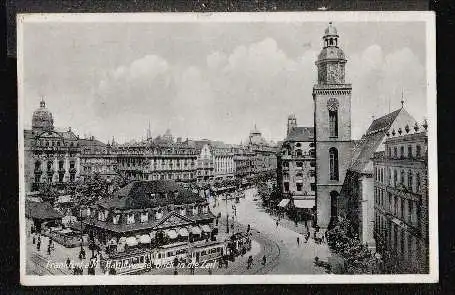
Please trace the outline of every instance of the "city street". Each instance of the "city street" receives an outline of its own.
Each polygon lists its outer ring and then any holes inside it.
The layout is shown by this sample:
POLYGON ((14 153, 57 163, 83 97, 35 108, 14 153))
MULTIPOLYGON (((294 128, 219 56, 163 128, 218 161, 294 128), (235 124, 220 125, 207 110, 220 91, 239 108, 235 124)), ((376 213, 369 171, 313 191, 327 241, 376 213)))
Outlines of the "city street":
MULTIPOLYGON (((265 212, 260 203, 260 198, 255 202, 256 189, 249 189, 245 191, 245 198, 241 198, 237 205, 233 199, 227 201, 220 199, 217 201, 217 205, 213 208, 214 200, 210 200, 211 204, 210 208, 216 216, 220 211, 222 215, 221 220, 224 223, 226 219, 226 210, 229 215, 229 223, 231 223, 234 211, 231 205, 235 205, 237 212, 235 220, 244 227, 250 224, 253 234, 253 239, 257 241, 261 246, 261 252, 254 257, 254 261, 260 261, 265 250, 268 265, 261 270, 260 273, 280 274, 321 274, 325 273, 325 269, 314 266, 313 261, 316 256, 325 261, 330 254, 327 244, 316 244, 311 237, 306 244, 302 234, 290 229, 290 226, 276 225, 276 218, 265 212), (300 245, 297 245, 297 236, 300 240, 300 245)), ((220 232, 225 232, 225 226, 220 225, 220 232)))

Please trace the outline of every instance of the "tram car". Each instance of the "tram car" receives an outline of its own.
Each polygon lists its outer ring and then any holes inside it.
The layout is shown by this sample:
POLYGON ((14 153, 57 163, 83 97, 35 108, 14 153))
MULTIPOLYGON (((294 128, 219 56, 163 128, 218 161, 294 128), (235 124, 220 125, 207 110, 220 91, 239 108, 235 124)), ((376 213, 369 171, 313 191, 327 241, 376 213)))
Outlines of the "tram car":
POLYGON ((132 274, 138 272, 144 271, 150 268, 152 255, 152 250, 146 249, 138 249, 138 251, 134 251, 124 252, 112 255, 107 259, 102 259, 100 263, 103 270, 110 273, 113 269, 115 274, 132 274))
POLYGON ((188 258, 188 262, 193 263, 202 263, 205 261, 214 261, 220 259, 225 255, 226 251, 226 242, 213 241, 208 243, 198 245, 194 245, 189 249, 188 258))
POLYGON ((172 265, 176 257, 179 262, 186 262, 188 253, 188 242, 179 242, 174 244, 164 245, 159 247, 155 249, 153 249, 151 257, 152 266, 159 266, 172 265))

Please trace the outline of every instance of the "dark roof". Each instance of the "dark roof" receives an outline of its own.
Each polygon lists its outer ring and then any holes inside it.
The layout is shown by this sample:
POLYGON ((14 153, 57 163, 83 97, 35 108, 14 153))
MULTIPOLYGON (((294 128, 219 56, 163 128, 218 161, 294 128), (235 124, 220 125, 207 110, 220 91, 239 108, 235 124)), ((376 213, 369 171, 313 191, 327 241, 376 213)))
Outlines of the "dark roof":
POLYGON ((205 202, 205 199, 190 190, 184 188, 176 182, 169 180, 154 180, 152 181, 134 181, 114 193, 111 198, 104 199, 99 201, 97 204, 105 208, 128 209, 150 208, 172 204, 178 205, 184 204, 205 202), (174 196, 174 192, 178 192, 178 196, 174 196))
POLYGON ((290 130, 290 134, 286 137, 285 141, 313 141, 314 139, 314 127, 295 127, 290 130))
POLYGON ((25 210, 25 215, 30 218, 44 220, 52 220, 59 219, 63 217, 63 215, 54 209, 50 203, 46 202, 36 202, 26 201, 25 206, 26 212, 25 210))
POLYGON ((377 119, 373 120, 366 133, 360 140, 353 143, 354 150, 351 164, 350 169, 357 172, 362 172, 365 168, 368 163, 385 137, 386 133, 390 128, 395 120, 402 109, 399 109, 391 113, 385 115, 377 119))
POLYGON ((368 129, 366 133, 367 135, 371 133, 376 132, 381 130, 385 132, 386 130, 384 129, 389 129, 391 125, 398 115, 402 109, 399 109, 395 111, 379 118, 374 120, 368 129))
POLYGON ((81 146, 100 146, 104 147, 108 144, 106 144, 97 139, 79 139, 79 142, 81 146))
POLYGON ((362 172, 374 154, 381 143, 385 136, 385 131, 375 133, 368 135, 362 137, 360 146, 354 150, 354 154, 353 161, 351 164, 350 169, 357 172, 362 172))

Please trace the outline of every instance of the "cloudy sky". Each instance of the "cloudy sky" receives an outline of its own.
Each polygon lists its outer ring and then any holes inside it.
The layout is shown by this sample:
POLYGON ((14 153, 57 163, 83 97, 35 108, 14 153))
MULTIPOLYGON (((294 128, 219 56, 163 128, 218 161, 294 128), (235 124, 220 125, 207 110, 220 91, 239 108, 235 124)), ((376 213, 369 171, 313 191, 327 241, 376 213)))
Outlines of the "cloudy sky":
MULTIPOLYGON (((55 127, 65 128, 70 126, 81 136, 92 135, 104 141, 110 140, 114 136, 120 142, 144 138, 149 121, 154 138, 170 127, 174 136, 220 140, 230 143, 237 143, 246 138, 255 123, 267 140, 281 141, 285 134, 287 116, 293 112, 297 117, 298 125, 311 126, 313 118, 312 89, 317 77, 314 61, 321 48, 323 33, 328 24, 323 22, 226 23, 55 23, 49 22, 24 25, 23 70, 25 127, 31 126, 32 111, 39 106, 40 97, 44 96, 48 107, 53 113, 55 127)), ((347 81, 353 83, 352 104, 352 133, 354 138, 359 138, 371 122, 373 116, 377 117, 385 114, 400 107, 401 92, 404 92, 405 108, 420 121, 426 116, 425 26, 424 22, 335 22, 340 38, 339 43, 347 56, 347 81)))

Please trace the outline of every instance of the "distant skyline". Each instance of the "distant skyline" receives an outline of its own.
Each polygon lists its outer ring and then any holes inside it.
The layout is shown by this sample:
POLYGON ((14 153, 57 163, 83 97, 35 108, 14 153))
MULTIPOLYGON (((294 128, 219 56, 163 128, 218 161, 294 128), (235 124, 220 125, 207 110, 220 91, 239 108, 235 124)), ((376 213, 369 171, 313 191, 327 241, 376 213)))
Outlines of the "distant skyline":
MULTIPOLYGON (((38 108, 43 95, 48 108, 53 114, 55 127, 65 129, 70 126, 79 136, 91 135, 105 142, 115 137, 119 143, 144 138, 150 121, 153 138, 163 133, 169 128, 175 137, 218 140, 233 144, 245 140, 255 123, 266 140, 280 141, 285 137, 287 117, 292 113, 296 115, 298 126, 313 126, 312 88, 317 79, 315 61, 322 46, 322 37, 329 20, 320 22, 228 23, 55 23, 57 22, 24 24, 24 88, 24 125, 29 129, 33 111, 38 108)), ((390 112, 400 108, 402 91, 407 111, 419 121, 427 116, 426 97, 426 47, 425 22, 333 22, 340 36, 340 46, 347 56, 346 81, 352 84, 352 139, 360 138, 373 119, 390 112)))

